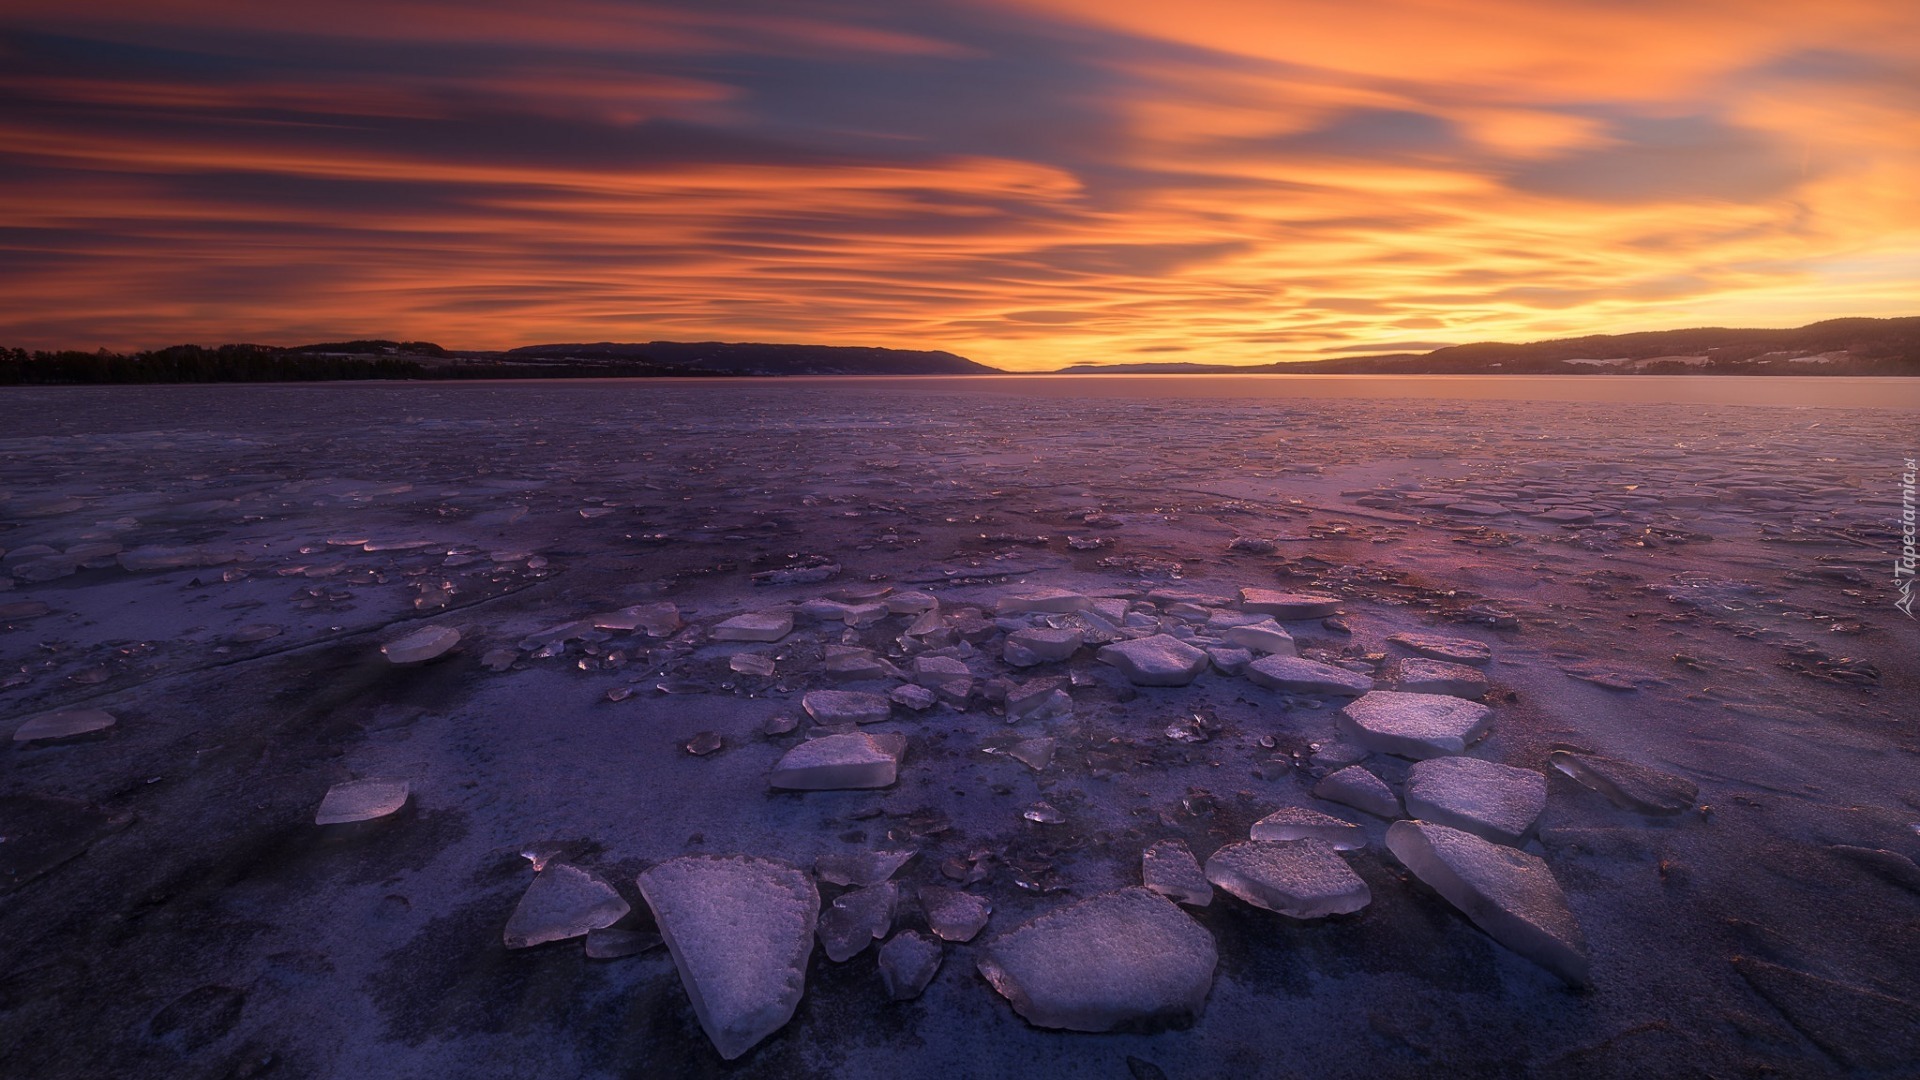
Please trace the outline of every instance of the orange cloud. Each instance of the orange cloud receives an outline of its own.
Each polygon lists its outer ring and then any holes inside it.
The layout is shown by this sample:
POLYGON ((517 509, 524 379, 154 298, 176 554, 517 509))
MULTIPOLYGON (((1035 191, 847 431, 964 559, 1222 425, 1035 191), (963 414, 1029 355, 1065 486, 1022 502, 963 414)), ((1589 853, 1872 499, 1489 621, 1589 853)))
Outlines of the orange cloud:
POLYGON ((874 3, 495 2, 60 4, 21 0, 0 17, 0 206, 0 344, 141 346, 170 342, 384 335, 483 347, 572 339, 765 338, 945 348, 1014 369, 1151 358, 1255 363, 1411 341, 1482 340, 1713 323, 1782 324, 1844 314, 1910 314, 1920 255, 1920 103, 1906 59, 1920 53, 1915 14, 1895 3, 1522 3, 1517 0, 1390 0, 1364 9, 1318 1, 1192 0, 1175 8, 1130 0, 984 0, 927 11, 874 3))

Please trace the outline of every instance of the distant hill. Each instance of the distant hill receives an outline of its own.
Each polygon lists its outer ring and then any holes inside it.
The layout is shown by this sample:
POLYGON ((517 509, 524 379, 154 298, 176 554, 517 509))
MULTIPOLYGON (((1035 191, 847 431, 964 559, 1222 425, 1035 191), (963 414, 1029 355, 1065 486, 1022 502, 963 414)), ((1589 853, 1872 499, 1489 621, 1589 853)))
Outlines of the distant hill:
POLYGON ((998 374, 1002 372, 948 352, 817 345, 708 342, 692 343, 662 341, 642 343, 551 344, 520 347, 505 352, 504 359, 513 363, 548 362, 617 366, 634 363, 703 372, 743 375, 943 375, 998 374))
POLYGON ((1205 373, 1478 374, 1723 374, 1920 375, 1920 316, 1888 319, 1852 318, 1828 320, 1793 329, 1700 328, 1588 336, 1520 344, 1489 342, 1446 347, 1429 352, 1340 357, 1244 367, 1198 364, 1126 364, 1104 367, 1077 364, 1062 373, 1128 372, 1205 373))

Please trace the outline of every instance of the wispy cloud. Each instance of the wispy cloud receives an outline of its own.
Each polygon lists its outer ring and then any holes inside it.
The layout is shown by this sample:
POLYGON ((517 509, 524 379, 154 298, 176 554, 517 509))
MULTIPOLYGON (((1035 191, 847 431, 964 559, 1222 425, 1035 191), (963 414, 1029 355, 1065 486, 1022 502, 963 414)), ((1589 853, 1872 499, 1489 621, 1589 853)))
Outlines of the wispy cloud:
POLYGON ((486 347, 570 338, 775 338, 947 348, 1013 368, 1181 351, 1184 359, 1249 363, 1426 341, 1528 337, 1712 322, 1779 324, 1833 315, 1910 313, 1920 245, 1920 113, 1909 60, 1920 53, 1920 14, 1866 0, 1642 3, 1388 0, 1363 12, 1326 0, 980 0, 955 4, 500 2, 61 4, 19 0, 0 19, 0 343, 135 346, 192 340, 380 334, 486 347))

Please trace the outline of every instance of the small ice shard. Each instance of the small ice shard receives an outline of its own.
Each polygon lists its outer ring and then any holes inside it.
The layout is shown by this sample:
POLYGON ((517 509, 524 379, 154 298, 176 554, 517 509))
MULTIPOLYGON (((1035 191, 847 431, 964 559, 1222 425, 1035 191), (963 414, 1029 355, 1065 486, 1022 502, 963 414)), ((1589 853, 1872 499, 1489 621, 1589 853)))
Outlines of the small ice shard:
POLYGON ((640 954, 662 946, 664 942, 661 936, 655 932, 604 928, 598 928, 587 931, 584 949, 587 958, 604 960, 617 959, 640 954))
POLYGON ((1218 958, 1213 936, 1173 903, 1144 888, 1135 887, 1095 896, 1045 913, 987 943, 978 962, 979 971, 1019 1014, 1037 1027, 1099 1032, 1123 1025, 1181 1023, 1198 1018, 1210 989, 1218 958))
POLYGON ((718 642, 757 642, 762 643, 777 642, 792 632, 794 621, 792 612, 786 609, 742 614, 726 620, 714 627, 710 635, 711 640, 718 642))
POLYGON ((1285 807, 1254 823, 1250 829, 1250 838, 1257 841, 1283 841, 1314 839, 1328 843, 1337 850, 1358 850, 1366 845, 1365 830, 1358 825, 1308 808, 1285 807))
POLYGON ((966 942, 974 938, 989 920, 993 908, 986 900, 973 894, 949 887, 928 885, 919 887, 918 898, 931 931, 945 941, 966 942))
POLYGON ((1230 626, 1222 630, 1219 635, 1224 642, 1260 653, 1271 655, 1295 655, 1296 645, 1291 635, 1274 620, 1267 618, 1255 623, 1230 626))
POLYGON ((719 733, 711 731, 703 731, 696 734, 684 744, 684 748, 692 756, 703 756, 711 754, 721 749, 725 744, 724 739, 719 733))
POLYGON ((314 819, 316 825, 325 825, 366 821, 390 815, 402 808, 409 796, 410 788, 407 780, 371 778, 334 784, 325 794, 314 819))
POLYGON ((1050 737, 1038 737, 1019 742, 1007 748, 1006 753, 1035 771, 1044 770, 1053 758, 1057 743, 1055 739, 1050 737))
POLYGON ((1060 588, 1045 587, 1029 589, 1017 594, 1001 598, 995 605, 996 614, 1010 614, 1037 613, 1062 614, 1086 610, 1090 605, 1089 598, 1079 593, 1060 588))
POLYGON ((536 873, 543 870, 549 862, 570 851, 575 849, 576 845, 562 841, 543 841, 527 845, 521 850, 520 855, 528 860, 536 873))
POLYGON ((1477 666, 1484 666, 1491 661, 1491 647, 1478 641, 1421 632, 1408 632, 1392 635, 1388 640, 1424 657, 1447 662, 1477 666))
POLYGON ((1359 809, 1382 818, 1393 819, 1404 816, 1399 799, 1381 778, 1359 765, 1353 765, 1334 772, 1321 779, 1312 790, 1313 796, 1359 809))
POLYGON ((1261 687, 1301 694, 1329 694, 1350 696, 1364 694, 1373 688, 1374 682, 1369 676, 1309 659, 1276 653, 1255 661, 1246 668, 1245 675, 1248 680, 1261 687))
POLYGON ((878 967, 885 988, 892 1000, 908 1000, 919 997, 936 973, 943 959, 943 949, 939 944, 914 931, 904 931, 883 945, 878 954, 878 967))
POLYGON ((429 625, 382 646, 381 650, 390 663, 398 666, 422 664, 440 657, 456 646, 461 639, 460 631, 451 627, 429 625))
POLYGON ((1213 895, 1212 887, 1196 859, 1184 841, 1175 838, 1156 842, 1144 850, 1142 857, 1142 875, 1144 887, 1177 903, 1198 907, 1208 907, 1213 895))
POLYGON ((1027 628, 1009 634, 1003 646, 1002 656, 1007 664, 1017 667, 1029 667, 1044 663, 1069 660, 1085 642, 1081 631, 1069 628, 1027 628))
POLYGON ((1474 667, 1428 658, 1407 658, 1395 664, 1394 678, 1397 689, 1406 692, 1450 695, 1477 700, 1484 696, 1489 687, 1486 677, 1474 667))
POLYGON ((893 689, 888 696, 891 701, 918 712, 923 711, 937 704, 938 698, 934 692, 918 685, 906 684, 893 689))
POLYGON ((1451 756, 1420 761, 1411 768, 1405 788, 1407 813, 1416 818, 1470 832, 1497 843, 1518 844, 1545 808, 1547 794, 1546 779, 1541 773, 1462 756, 1451 756))
POLYGON ((729 659, 729 669, 736 673, 764 677, 771 677, 775 674, 776 664, 772 657, 756 653, 743 652, 733 654, 729 659))
POLYGON ((815 722, 823 725, 876 723, 888 719, 891 714, 891 703, 888 698, 876 694, 854 691, 819 690, 806 693, 802 700, 802 707, 815 722))
POLYGON ((638 884, 668 946, 699 1021, 723 1059, 734 1060, 789 1021, 803 993, 808 956, 812 951, 821 899, 810 877, 785 862, 746 856, 685 856, 660 864, 639 875, 638 884))
POLYGON ((40 715, 28 720, 15 730, 11 740, 17 743, 42 741, 49 742, 78 737, 107 729, 115 725, 116 718, 104 710, 71 710, 40 715))
POLYGON ((906 735, 893 732, 877 734, 854 732, 831 735, 801 743, 787 752, 773 770, 770 781, 772 788, 793 790, 827 790, 887 787, 895 782, 899 763, 905 751, 906 735))
POLYGON ((240 627, 229 637, 229 641, 236 644, 248 644, 268 640, 283 634, 282 628, 274 624, 256 623, 240 627))
POLYGON ((1063 824, 1066 820, 1065 815, 1049 803, 1042 801, 1037 801, 1028 808, 1022 815, 1025 819, 1039 824, 1050 825, 1063 824))
POLYGON ((846 961, 876 940, 885 938, 891 931, 898 898, 898 886, 891 880, 845 893, 835 899, 819 917, 817 932, 822 947, 829 960, 837 963, 846 961))
POLYGON ((1304 620, 1321 618, 1335 614, 1341 600, 1336 597, 1317 594, 1307 594, 1260 588, 1242 588, 1240 592, 1240 608, 1244 611, 1270 615, 1279 620, 1304 620))
POLYGON ((1206 862, 1206 877, 1215 885, 1250 904, 1297 919, 1310 919, 1362 910, 1371 900, 1370 889, 1328 843, 1317 838, 1280 841, 1250 840, 1229 845, 1216 851, 1206 862))
POLYGON ((789 713, 779 713, 770 717, 763 723, 762 728, 763 733, 770 736, 784 735, 793 731, 798 725, 798 718, 789 713))
POLYGON ((1147 637, 1114 643, 1101 648, 1097 655, 1100 661, 1119 668, 1132 684, 1143 686, 1186 686, 1208 667, 1209 658, 1204 651, 1169 635, 1157 634, 1147 637))
POLYGON ((887 880, 902 866, 918 853, 912 849, 822 854, 815 861, 815 873, 820 879, 836 885, 862 887, 874 885, 887 880))
POLYGON ((940 605, 938 597, 931 593, 920 591, 909 591, 889 595, 884 598, 884 603, 890 613, 900 615, 919 615, 932 610, 937 610, 940 605))
POLYGON ((628 686, 615 686, 607 689, 604 696, 607 701, 614 703, 624 701, 631 697, 633 692, 632 687, 628 686))
POLYGON ((502 937, 508 949, 521 949, 548 942, 583 936, 594 930, 610 926, 628 914, 631 908, 612 886, 591 873, 568 864, 555 862, 549 864, 535 876, 506 925, 502 937))
POLYGON ((1389 691, 1373 691, 1346 705, 1338 714, 1338 722, 1344 736, 1366 749, 1420 760, 1461 752, 1485 733, 1492 713, 1486 705, 1447 695, 1419 694, 1389 691))
POLYGON ((1585 938, 1547 864, 1539 858, 1456 829, 1421 821, 1398 821, 1389 827, 1385 843, 1398 860, 1495 940, 1577 986, 1586 984, 1589 967, 1585 938))
POLYGON ((1692 781, 1637 765, 1596 755, 1557 750, 1549 755, 1549 763, 1584 786, 1605 796, 1617 806, 1649 815, 1675 815, 1692 808, 1697 801, 1698 788, 1692 781))

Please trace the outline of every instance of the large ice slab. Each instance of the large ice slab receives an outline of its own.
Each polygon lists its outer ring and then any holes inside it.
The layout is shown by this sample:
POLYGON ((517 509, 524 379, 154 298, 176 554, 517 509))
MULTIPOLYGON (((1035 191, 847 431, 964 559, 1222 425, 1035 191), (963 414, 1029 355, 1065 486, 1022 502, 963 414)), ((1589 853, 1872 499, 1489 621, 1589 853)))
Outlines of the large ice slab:
POLYGON ((1589 960, 1585 938, 1554 876, 1543 860, 1463 831, 1428 822, 1400 820, 1388 828, 1387 847, 1406 867, 1497 941, 1560 976, 1571 985, 1582 985, 1588 980, 1589 960))
POLYGON ((1546 806, 1546 779, 1541 773, 1462 756, 1451 756, 1420 761, 1411 768, 1405 789, 1406 809, 1411 816, 1471 832, 1496 843, 1518 844, 1546 806))
POLYGON ((1390 691, 1372 691, 1343 707, 1337 716, 1343 733, 1352 741, 1372 751, 1419 759, 1460 753, 1484 734, 1492 714, 1487 705, 1447 695, 1418 694, 1390 691))
POLYGON ((1296 655, 1296 643, 1290 634, 1270 617, 1253 623, 1230 626, 1222 630, 1219 635, 1222 641, 1263 654, 1276 655, 1296 655))
POLYGON ((638 887, 655 917, 703 1029, 723 1058, 734 1060, 789 1021, 803 993, 808 956, 812 950, 820 902, 817 889, 805 873, 782 861, 746 856, 685 856, 660 864, 638 875, 638 887))
POLYGON ((1394 678, 1397 688, 1405 692, 1443 694, 1473 699, 1480 699, 1490 688, 1487 679, 1478 669, 1465 665, 1422 657, 1402 659, 1395 665, 1394 678))
POLYGON ((1192 682, 1208 666, 1208 656, 1204 651, 1169 635, 1159 634, 1147 637, 1114 643, 1102 648, 1097 655, 1099 660, 1120 669, 1133 684, 1144 686, 1183 686, 1192 682))
POLYGON ((1363 880, 1347 865, 1330 843, 1315 838, 1281 841, 1252 840, 1226 845, 1208 858, 1205 875, 1215 885, 1250 904, 1298 919, 1309 919, 1358 911, 1372 901, 1370 890, 1363 880))
POLYGON ((1553 752, 1548 759, 1552 766, 1590 789, 1602 794, 1619 807, 1653 815, 1674 815, 1692 808, 1698 799, 1698 787, 1692 781, 1627 762, 1595 755, 1562 750, 1553 752))
POLYGON ((787 752, 775 766, 770 779, 771 787, 792 790, 823 790, 885 787, 895 782, 899 763, 905 752, 906 738, 904 734, 893 732, 876 734, 855 732, 831 735, 801 743, 787 752))
POLYGON ((1212 936, 1172 902, 1144 888, 1135 887, 1095 896, 1045 913, 989 941, 977 964, 983 976, 1021 1015, 1037 1027, 1098 1032, 1133 1024, 1179 1023, 1197 1018, 1209 993, 1218 957, 1212 936))
POLYGON ((547 864, 536 876, 509 919, 503 932, 504 945, 510 949, 521 949, 548 942, 584 936, 591 931, 610 926, 628 914, 630 907, 613 886, 586 871, 568 864, 555 862, 547 864))
POLYGON ((1260 687, 1302 694, 1327 694, 1349 696, 1364 694, 1373 689, 1374 681, 1371 677, 1328 664, 1292 655, 1274 654, 1255 661, 1244 670, 1246 678, 1260 687))
POLYGON ((1008 635, 1003 647, 1003 658, 1010 666, 1029 667, 1043 663, 1064 661, 1071 658, 1083 645, 1083 635, 1079 630, 1064 628, 1057 629, 1041 627, 1018 630, 1008 635))

